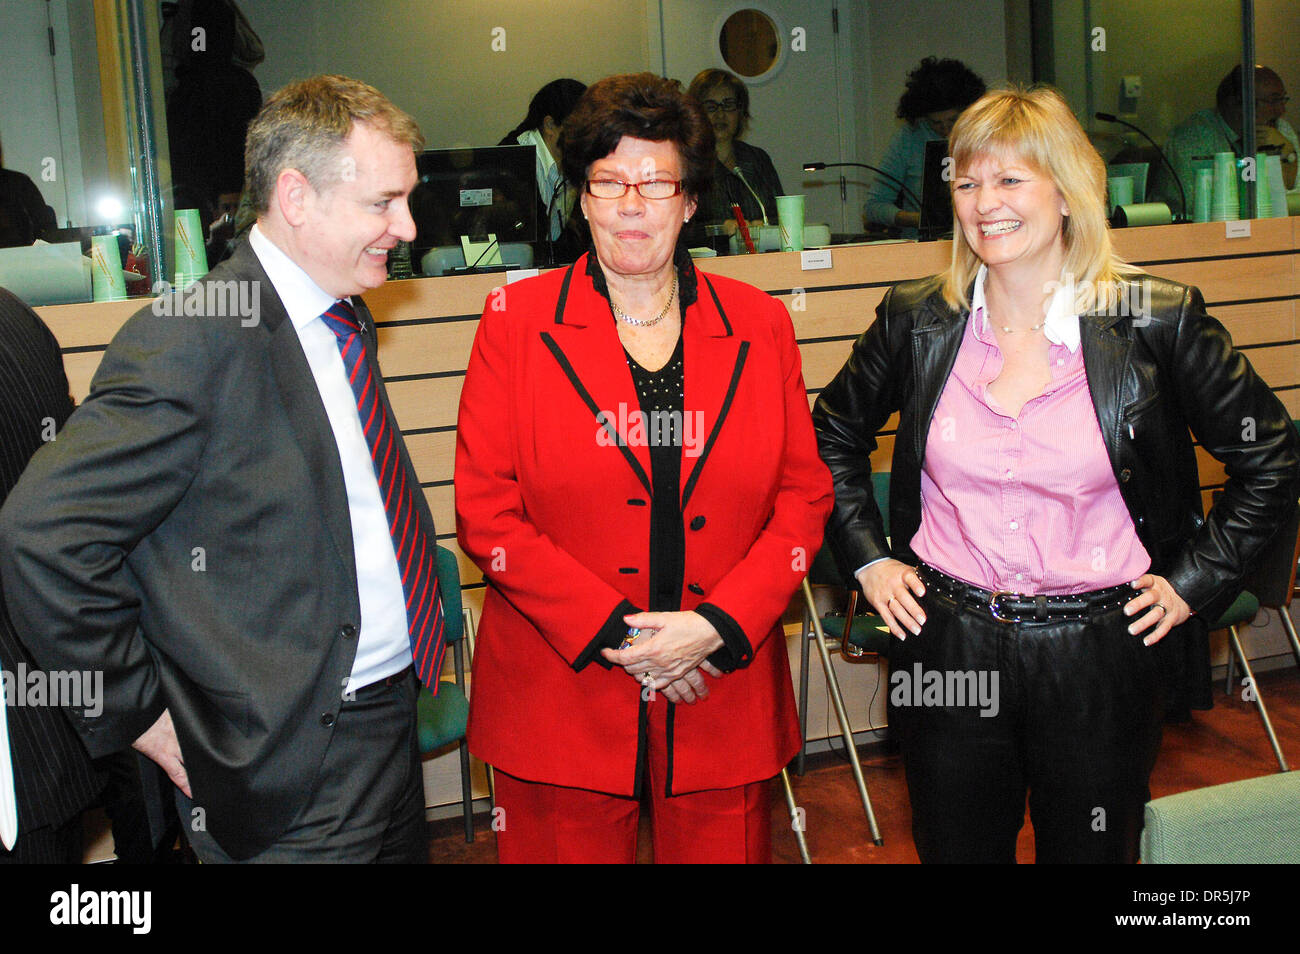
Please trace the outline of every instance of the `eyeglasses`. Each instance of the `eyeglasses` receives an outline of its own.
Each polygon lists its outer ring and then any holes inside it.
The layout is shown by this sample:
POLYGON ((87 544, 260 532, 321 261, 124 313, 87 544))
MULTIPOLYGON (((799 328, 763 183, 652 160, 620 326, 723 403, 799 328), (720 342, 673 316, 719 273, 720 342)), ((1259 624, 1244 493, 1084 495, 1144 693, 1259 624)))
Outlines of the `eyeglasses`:
POLYGON ((1284 106, 1289 102, 1290 97, 1286 95, 1277 95, 1265 98, 1256 98, 1256 105, 1280 106, 1284 106))
POLYGON ((673 180, 652 180, 636 183, 632 183, 615 180, 600 179, 586 181, 586 192, 593 197, 603 199, 618 199, 624 197, 630 188, 634 188, 643 199, 659 200, 669 199, 680 194, 682 190, 682 182, 673 180))
POLYGON ((736 112, 739 108, 739 101, 733 97, 722 101, 708 100, 703 100, 701 104, 704 110, 707 114, 712 115, 718 112, 736 112))

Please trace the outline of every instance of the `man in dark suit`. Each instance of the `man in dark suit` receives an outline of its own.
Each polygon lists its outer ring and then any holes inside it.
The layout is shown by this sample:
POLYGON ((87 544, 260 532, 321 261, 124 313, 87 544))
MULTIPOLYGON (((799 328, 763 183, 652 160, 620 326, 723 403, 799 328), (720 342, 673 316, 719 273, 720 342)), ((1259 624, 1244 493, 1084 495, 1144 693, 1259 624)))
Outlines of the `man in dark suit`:
MULTIPOLYGON (((94 801, 103 786, 90 764, 89 757, 57 703, 46 695, 38 705, 14 704, 7 707, 7 728, 17 812, 17 839, 9 851, 0 846, 0 863, 80 863, 82 854, 81 811, 94 801)), ((35 451, 55 436, 73 410, 58 343, 38 316, 12 293, 0 288, 0 501, 7 497, 35 451)), ((16 635, 0 595, 0 659, 15 702, 30 702, 22 674, 40 669, 16 635)), ((80 700, 84 707, 94 708, 93 700, 80 700)))
POLYGON ((416 675, 435 688, 442 647, 440 602, 433 576, 434 526, 379 378, 373 321, 356 294, 385 282, 387 251, 416 233, 406 202, 417 180, 413 153, 423 142, 414 122, 371 87, 342 77, 324 76, 289 85, 270 99, 250 127, 247 149, 248 189, 259 219, 246 244, 196 286, 140 310, 119 332, 103 358, 88 398, 56 442, 39 453, 0 516, 0 567, 16 624, 46 664, 104 669, 104 713, 77 726, 93 755, 132 745, 162 765, 184 795, 178 801, 195 850, 205 861, 416 861, 428 858, 415 717, 416 675))

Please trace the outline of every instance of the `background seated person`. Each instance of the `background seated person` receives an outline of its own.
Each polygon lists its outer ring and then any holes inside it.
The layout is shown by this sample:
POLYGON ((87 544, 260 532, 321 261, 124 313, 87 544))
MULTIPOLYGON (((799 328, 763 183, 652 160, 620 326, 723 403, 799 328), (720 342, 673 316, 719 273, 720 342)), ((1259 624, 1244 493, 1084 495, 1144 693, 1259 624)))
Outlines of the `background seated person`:
MULTIPOLYGON (((1216 107, 1196 111, 1171 131, 1165 149, 1166 155, 1182 183, 1189 204, 1194 202, 1195 176, 1195 159, 1211 159, 1218 152, 1232 152, 1240 157, 1242 153, 1242 131, 1241 66, 1236 66, 1222 79, 1216 92, 1216 107)), ((1282 156, 1284 181, 1289 191, 1294 189, 1296 182, 1296 152, 1300 150, 1295 131, 1284 118, 1287 95, 1280 77, 1268 67, 1255 67, 1257 143, 1260 152, 1276 152, 1282 156)), ((1182 194, 1164 163, 1152 167, 1152 201, 1165 201, 1176 213, 1183 209, 1182 194)))
POLYGON ((895 115, 906 123, 895 135, 878 165, 894 181, 879 176, 868 194, 865 210, 866 224, 899 228, 904 238, 917 238, 920 215, 918 201, 921 195, 926 142, 947 139, 958 114, 986 92, 985 82, 960 60, 927 57, 908 75, 905 90, 899 101, 895 115), (899 187, 898 181, 904 183, 911 194, 899 187))
POLYGON ((700 197, 700 209, 696 220, 699 225, 722 223, 728 235, 734 233, 737 227, 732 210, 732 204, 739 204, 751 229, 776 223, 775 197, 785 193, 768 152, 741 140, 751 121, 748 89, 740 78, 725 70, 707 69, 696 75, 687 92, 702 105, 714 131, 716 156, 711 185, 700 197))

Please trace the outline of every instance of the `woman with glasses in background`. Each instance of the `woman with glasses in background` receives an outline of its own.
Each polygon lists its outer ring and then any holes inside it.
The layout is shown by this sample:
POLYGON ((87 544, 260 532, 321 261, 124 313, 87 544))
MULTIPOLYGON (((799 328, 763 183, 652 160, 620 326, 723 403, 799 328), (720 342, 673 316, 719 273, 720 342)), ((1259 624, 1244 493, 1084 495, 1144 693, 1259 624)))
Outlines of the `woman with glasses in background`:
POLYGON ((560 143, 566 179, 581 185, 580 207, 592 231, 592 248, 572 266, 492 292, 479 325, 462 391, 455 482, 459 542, 488 583, 474 667, 468 738, 473 753, 496 768, 496 798, 506 817, 496 841, 502 862, 634 862, 640 797, 648 792, 658 862, 764 862, 770 859, 770 783, 800 744, 780 618, 819 544, 831 501, 829 473, 818 458, 793 328, 784 306, 754 287, 697 271, 679 239, 714 162, 713 134, 704 112, 675 82, 645 73, 607 78, 589 88, 564 125, 560 143))
POLYGON ((750 229, 776 223, 775 197, 785 193, 768 152, 741 140, 751 121, 748 89, 742 80, 728 71, 708 68, 698 74, 691 83, 688 92, 703 107, 713 131, 716 159, 711 171, 709 186, 701 197, 701 210, 698 218, 701 225, 721 223, 729 236, 738 229, 731 206, 739 204, 750 229))

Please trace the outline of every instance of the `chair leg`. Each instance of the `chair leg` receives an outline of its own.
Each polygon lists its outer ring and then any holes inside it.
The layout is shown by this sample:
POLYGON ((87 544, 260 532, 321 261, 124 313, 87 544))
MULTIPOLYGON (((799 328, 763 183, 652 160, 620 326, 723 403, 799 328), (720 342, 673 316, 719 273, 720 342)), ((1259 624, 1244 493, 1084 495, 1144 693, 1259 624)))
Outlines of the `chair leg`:
POLYGON ((1264 702, 1254 675, 1239 639, 1236 627, 1229 627, 1231 648, 1236 654, 1241 664, 1242 670, 1248 680, 1251 687, 1257 709, 1263 722, 1266 733, 1280 766, 1280 772, 1288 772, 1289 768, 1275 733, 1264 702))
POLYGON ((1297 637, 1297 630, 1291 617, 1287 606, 1280 606, 1278 611, 1283 627, 1287 634, 1298 665, 1300 665, 1300 638, 1297 637))
POLYGON ((781 776, 784 793, 791 820, 791 825, 797 841, 802 862, 807 865, 812 863, 808 849, 804 829, 804 820, 805 816, 801 816, 796 804, 788 771, 784 767, 781 771, 781 776))
POLYGON ((459 746, 463 814, 466 842, 471 844, 474 840, 473 805, 468 747, 466 741, 462 740, 459 746))
POLYGON ((796 760, 796 774, 802 778, 805 773, 805 761, 807 742, 808 700, 810 649, 809 644, 812 634, 810 610, 806 608, 804 622, 800 637, 801 642, 799 699, 798 703, 801 744, 796 760))
POLYGON ((1230 645, 1229 645, 1225 669, 1225 676, 1224 693, 1229 696, 1233 694, 1234 679, 1235 673, 1235 656, 1230 645))
MULTIPOLYGON (((820 659, 842 736, 845 742, 852 770, 866 814, 873 842, 878 846, 883 843, 871 804, 853 736, 852 728, 847 713, 838 681, 829 653, 820 617, 813 613, 812 622, 820 659)), ((806 578, 802 584, 807 603, 810 607, 815 606, 810 586, 806 578)))

